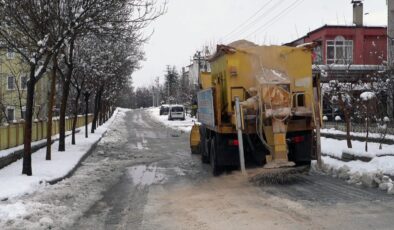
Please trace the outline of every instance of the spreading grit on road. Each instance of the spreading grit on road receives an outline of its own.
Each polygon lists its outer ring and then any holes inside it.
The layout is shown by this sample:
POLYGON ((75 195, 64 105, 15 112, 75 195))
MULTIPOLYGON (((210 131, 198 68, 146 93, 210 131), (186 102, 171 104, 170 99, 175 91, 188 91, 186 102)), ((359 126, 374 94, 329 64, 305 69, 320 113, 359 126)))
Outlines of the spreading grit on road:
MULTIPOLYGON (((312 172, 298 177, 294 183, 281 185, 256 185, 236 170, 226 171, 218 177, 212 177, 209 165, 202 164, 199 156, 190 154, 188 131, 173 130, 171 124, 162 122, 152 115, 152 110, 120 110, 107 132, 90 156, 84 161, 73 176, 54 185, 43 184, 35 193, 18 198, 3 201, 1 206, 15 210, 7 216, 1 216, 0 223, 1 229, 169 229, 355 229, 393 229, 394 203, 390 196, 375 189, 370 189, 349 185, 338 179, 312 172)), ((249 168, 248 173, 252 175, 255 169, 249 168)))

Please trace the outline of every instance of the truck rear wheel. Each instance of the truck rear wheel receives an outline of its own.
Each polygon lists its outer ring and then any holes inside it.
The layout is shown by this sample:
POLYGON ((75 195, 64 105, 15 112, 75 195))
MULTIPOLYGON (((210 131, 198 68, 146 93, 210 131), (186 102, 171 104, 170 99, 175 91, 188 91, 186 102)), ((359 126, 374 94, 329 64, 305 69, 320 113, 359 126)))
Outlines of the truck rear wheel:
POLYGON ((297 166, 301 166, 310 165, 313 158, 314 152, 314 142, 313 131, 298 131, 296 132, 292 132, 287 134, 287 137, 289 141, 288 143, 289 153, 288 158, 289 156, 289 161, 291 161, 295 162, 297 166))
POLYGON ((206 150, 208 150, 207 145, 206 130, 204 126, 200 126, 200 139, 199 148, 199 152, 201 156, 201 161, 206 164, 209 163, 210 159, 209 158, 209 152, 206 150))
POLYGON ((210 161, 210 162, 212 169, 212 173, 214 176, 218 176, 220 173, 220 168, 218 164, 217 157, 217 149, 215 137, 213 137, 211 141, 210 161))
POLYGON ((201 162, 205 164, 211 163, 210 162, 209 157, 206 152, 205 149, 204 143, 202 141, 199 145, 199 152, 201 156, 201 162))

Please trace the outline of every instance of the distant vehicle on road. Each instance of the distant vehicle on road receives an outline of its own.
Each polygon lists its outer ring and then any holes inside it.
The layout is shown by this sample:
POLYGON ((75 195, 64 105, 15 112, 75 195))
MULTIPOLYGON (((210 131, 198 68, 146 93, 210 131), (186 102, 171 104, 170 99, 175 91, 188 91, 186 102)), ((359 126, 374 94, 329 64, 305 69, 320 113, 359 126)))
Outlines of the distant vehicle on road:
POLYGON ((169 111, 169 105, 168 104, 164 104, 160 106, 160 115, 168 115, 169 111))
POLYGON ((168 118, 168 120, 172 120, 176 119, 185 120, 185 109, 183 105, 171 105, 169 109, 168 118))

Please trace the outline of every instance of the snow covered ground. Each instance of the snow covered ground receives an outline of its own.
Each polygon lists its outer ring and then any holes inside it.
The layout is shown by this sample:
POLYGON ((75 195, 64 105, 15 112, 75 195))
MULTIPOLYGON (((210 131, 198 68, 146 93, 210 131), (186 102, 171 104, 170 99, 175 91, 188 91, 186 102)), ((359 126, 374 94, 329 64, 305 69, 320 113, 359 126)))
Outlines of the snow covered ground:
MULTIPOLYGON (((3 150, 0 151, 0 157, 4 157, 9 155, 15 152, 23 149, 25 147, 22 145, 21 145, 11 148, 3 150)), ((46 141, 48 140, 45 139, 41 140, 34 142, 30 143, 32 144, 32 146, 41 144, 46 143, 46 141)), ((56 137, 58 135, 54 136, 55 139, 56 137)))
POLYGON ((390 178, 384 175, 394 176, 394 156, 386 156, 394 153, 394 145, 382 145, 382 150, 379 150, 379 143, 368 143, 368 152, 365 151, 365 142, 356 141, 352 141, 352 149, 347 148, 346 140, 340 140, 322 137, 321 142, 321 152, 329 156, 322 156, 323 166, 323 171, 334 176, 348 181, 348 183, 367 186, 368 187, 378 187, 382 190, 386 191, 390 194, 394 194, 394 185, 390 178), (369 162, 359 161, 361 160, 354 160, 347 162, 339 160, 344 152, 355 156, 372 158, 369 162))
MULTIPOLYGON (((327 129, 325 128, 326 129, 321 129, 321 133, 326 134, 333 134, 333 135, 337 134, 342 135, 346 135, 346 132, 334 129, 334 128, 327 129)), ((351 137, 352 136, 361 137, 366 137, 366 133, 360 132, 350 132, 351 137)), ((369 137, 372 138, 381 138, 381 134, 375 133, 369 133, 369 137)), ((387 134, 385 138, 385 139, 389 139, 394 140, 394 135, 387 134)))
MULTIPOLYGON (((124 167, 130 163, 124 156, 131 154, 120 149, 127 141, 125 134, 127 130, 125 120, 127 110, 118 109, 107 123, 97 129, 94 135, 89 134, 89 139, 85 140, 83 131, 78 136, 75 148, 67 144, 67 151, 62 153, 53 152, 53 160, 49 163, 42 160, 44 155, 33 160, 33 177, 20 176, 21 166, 19 161, 10 166, 12 175, 6 175, 15 179, 20 182, 4 184, 8 179, 2 175, 0 184, 1 192, 8 186, 22 186, 8 192, 8 199, 0 201, 0 229, 70 229, 74 222, 96 202, 101 198, 104 191, 111 187, 122 174, 124 167), (98 141, 101 136, 103 137, 93 154, 85 160, 72 177, 65 179, 54 185, 38 182, 64 176, 74 166, 95 141, 98 141), (65 169, 65 163, 70 167, 65 169), (53 174, 49 175, 51 169, 53 174), (52 165, 43 165, 52 163, 52 165)), ((69 138, 66 143, 70 143, 69 138)), ((36 156, 41 154, 36 152, 36 156)))
MULTIPOLYGON (((3 150, 0 151, 0 158, 3 157, 7 156, 17 151, 22 150, 23 150, 24 146, 22 145, 20 145, 15 147, 3 150)), ((42 144, 46 143, 47 140, 45 139, 37 141, 31 143, 32 145, 33 146, 42 144)), ((52 140, 57 140, 59 138, 59 134, 57 134, 52 136, 52 140)), ((70 135, 72 132, 67 130, 66 135, 70 135)), ((77 130, 79 130, 78 128, 77 130)))
POLYGON ((327 155, 332 156, 335 158, 341 158, 343 151, 356 156, 372 158, 380 156, 390 155, 394 155, 394 145, 383 144, 381 151, 379 148, 379 143, 372 142, 368 142, 368 152, 365 152, 365 142, 358 141, 352 140, 352 149, 347 148, 346 140, 339 140, 330 138, 322 137, 321 140, 321 144, 322 152, 327 155))
POLYGON ((191 129, 195 122, 197 122, 197 119, 195 118, 190 117, 188 113, 188 115, 186 115, 186 119, 184 121, 180 120, 168 120, 168 115, 160 115, 160 108, 158 107, 154 107, 156 108, 149 108, 148 111, 151 116, 151 117, 168 127, 175 129, 182 130, 180 131, 190 132, 191 129))
MULTIPOLYGON (((89 133, 89 137, 85 139, 85 131, 83 128, 80 132, 76 134, 76 145, 71 145, 71 136, 66 137, 66 152, 61 152, 57 151, 58 142, 56 141, 52 146, 52 160, 50 161, 45 160, 46 148, 41 149, 32 155, 32 162, 33 176, 21 175, 22 167, 22 159, 0 170, 0 200, 8 199, 22 195, 32 193, 42 186, 45 186, 45 181, 49 181, 60 178, 68 174, 91 147, 95 143, 100 139, 112 122, 117 113, 122 113, 122 110, 117 109, 111 119, 103 125, 97 128, 94 134, 89 133)), ((0 205, 0 219, 2 216, 1 211, 4 207, 0 205)), ((5 154, 10 150, 4 150, 5 154)))
MULTIPOLYGON (((345 166, 345 165, 349 167, 352 173, 376 173, 380 172, 389 175, 394 176, 394 149, 394 145, 384 144, 383 143, 381 151, 379 148, 379 143, 369 142, 368 145, 368 152, 365 151, 365 142, 352 140, 352 149, 347 148, 346 140, 340 140, 322 137, 321 142, 322 153, 337 158, 341 158, 343 152, 345 152, 355 156, 372 158, 371 162, 364 162, 357 160, 358 161, 345 162, 327 157, 323 157, 324 163, 335 169, 345 166), (386 156, 388 155, 393 155, 393 156, 386 156)), ((346 132, 337 130, 333 129, 322 129, 321 132, 324 133, 336 135, 337 134, 342 135, 346 135, 346 132)), ((365 137, 366 133, 351 132, 351 136, 365 137)), ((373 138, 381 138, 379 133, 370 133, 369 136, 373 138)), ((386 135, 385 139, 390 139, 394 140, 394 135, 386 135)))

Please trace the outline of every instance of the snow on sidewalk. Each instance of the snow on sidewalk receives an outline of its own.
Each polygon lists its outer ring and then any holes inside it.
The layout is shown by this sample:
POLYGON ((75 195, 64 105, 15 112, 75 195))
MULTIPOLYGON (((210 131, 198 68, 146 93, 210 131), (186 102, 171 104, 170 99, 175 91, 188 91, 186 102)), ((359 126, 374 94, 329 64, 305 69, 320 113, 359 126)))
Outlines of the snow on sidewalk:
MULTIPOLYGON (((346 132, 338 130, 337 130, 334 128, 323 128, 322 130, 321 128, 321 133, 324 134, 341 135, 346 135, 346 132)), ((351 137, 352 136, 359 137, 366 137, 366 133, 360 132, 350 132, 351 137)), ((369 133, 369 138, 381 139, 381 134, 377 133, 369 133)), ((388 134, 385 136, 385 140, 386 139, 394 140, 394 135, 388 134)))
POLYGON ((346 140, 340 140, 322 137, 321 140, 321 149, 322 153, 328 155, 323 158, 324 163, 329 165, 333 167, 334 169, 338 169, 343 166, 347 165, 352 173, 356 173, 357 172, 362 173, 366 172, 373 173, 381 172, 385 174, 392 175, 394 176, 394 156, 377 157, 380 155, 383 155, 389 153, 394 153, 394 145, 382 145, 382 150, 379 150, 379 143, 368 143, 368 147, 369 151, 365 153, 365 142, 356 141, 352 141, 352 149, 348 149, 347 146, 346 140), (356 156, 363 157, 368 157, 373 159, 369 162, 364 162, 357 160, 355 161, 345 162, 335 159, 328 156, 332 156, 335 158, 341 158, 344 151, 351 153, 356 156))
MULTIPOLYGON (((9 156, 9 155, 14 153, 16 152, 24 149, 24 145, 23 144, 12 148, 11 148, 3 150, 0 151, 0 158, 9 156)), ((41 139, 43 140, 36 141, 31 143, 32 147, 35 146, 37 146, 45 143, 48 141, 45 139, 41 139)), ((57 134, 52 136, 52 141, 57 141, 59 138, 59 134, 57 134)), ((71 135, 72 131, 67 131, 66 134, 66 136, 71 135)), ((82 128, 78 128, 75 130, 80 130, 85 127, 80 127, 82 128)))
POLYGON ((360 157, 364 157, 373 158, 378 156, 394 154, 394 145, 384 144, 383 143, 381 151, 379 148, 379 143, 373 142, 368 142, 368 152, 365 152, 365 142, 360 141, 352 140, 352 149, 347 148, 346 140, 339 140, 325 137, 321 137, 321 145, 322 153, 331 156, 335 158, 341 158, 344 151, 350 154, 360 157))
POLYGON ((327 156, 322 156, 322 161, 323 163, 322 168, 323 172, 347 181, 350 184, 362 185, 368 187, 380 187, 378 188, 385 191, 389 194, 394 194, 394 184, 389 176, 394 176, 394 156, 381 156, 383 155, 394 152, 394 145, 383 145, 381 150, 379 150, 379 143, 368 143, 368 152, 365 151, 365 142, 356 141, 352 141, 352 149, 347 148, 346 140, 340 140, 322 137, 321 140, 321 153, 327 156), (366 162, 359 160, 353 160, 346 162, 341 160, 343 152, 358 157, 366 157, 371 159, 370 161, 366 162))
MULTIPOLYGON (((44 186, 44 181, 49 181, 63 177, 69 173, 78 163, 83 156, 89 151, 93 144, 99 140, 117 116, 124 116, 126 111, 122 109, 117 109, 112 117, 104 124, 96 129, 95 134, 89 133, 89 138, 85 138, 85 132, 83 128, 80 132, 76 134, 76 145, 71 145, 71 136, 66 137, 66 152, 61 152, 57 151, 58 142, 56 141, 52 146, 52 161, 45 161, 46 148, 41 149, 32 155, 32 164, 33 176, 21 175, 22 167, 22 159, 0 170, 0 200, 8 198, 11 198, 26 194, 30 194, 37 190, 40 186, 44 186)), ((0 214, 3 207, 0 206, 0 214)))
POLYGON ((166 126, 171 128, 176 129, 187 132, 190 132, 192 127, 197 120, 196 118, 192 118, 189 114, 187 115, 185 120, 168 120, 168 115, 160 115, 160 108, 158 107, 153 107, 155 108, 151 108, 147 109, 152 118, 158 121, 166 126))
MULTIPOLYGON (((9 156, 11 154, 18 151, 23 150, 24 146, 22 145, 20 145, 15 147, 3 150, 0 151, 0 158, 3 157, 9 156)), ((43 144, 47 142, 47 141, 48 140, 44 139, 42 140, 41 140, 34 142, 31 143, 32 146, 43 144)), ((58 135, 55 135, 51 138, 56 139, 58 135)))

